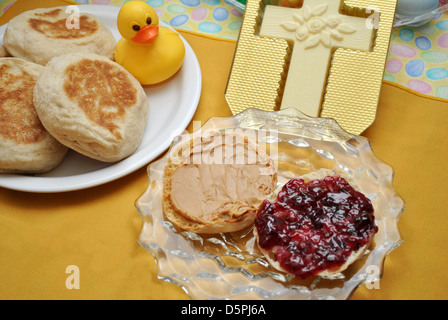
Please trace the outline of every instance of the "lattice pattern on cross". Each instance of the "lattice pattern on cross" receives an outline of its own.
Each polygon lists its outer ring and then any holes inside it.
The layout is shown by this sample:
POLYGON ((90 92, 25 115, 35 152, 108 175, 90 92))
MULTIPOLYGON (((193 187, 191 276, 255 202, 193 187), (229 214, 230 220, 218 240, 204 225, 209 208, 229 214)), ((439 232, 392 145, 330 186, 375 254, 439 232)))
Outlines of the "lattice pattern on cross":
POLYGON ((374 31, 364 18, 341 14, 342 0, 304 0, 302 8, 298 9, 268 5, 265 10, 260 31, 260 36, 264 37, 281 38, 293 43, 293 51, 282 98, 281 109, 293 107, 310 116, 319 116, 323 99, 333 51, 339 48, 354 50, 370 51, 373 46, 373 35, 374 31))

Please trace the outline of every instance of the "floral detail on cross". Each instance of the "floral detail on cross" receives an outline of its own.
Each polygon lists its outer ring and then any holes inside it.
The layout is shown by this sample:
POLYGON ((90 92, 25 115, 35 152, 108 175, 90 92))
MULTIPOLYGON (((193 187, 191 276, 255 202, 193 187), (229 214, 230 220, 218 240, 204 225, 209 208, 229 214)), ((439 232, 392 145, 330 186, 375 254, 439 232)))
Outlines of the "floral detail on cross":
POLYGON ((310 6, 306 5, 302 8, 301 12, 292 15, 293 21, 287 21, 280 24, 284 29, 290 32, 295 32, 295 38, 299 41, 304 41, 305 49, 316 47, 321 42, 326 48, 331 47, 333 39, 338 41, 342 41, 344 37, 344 34, 352 34, 356 32, 356 29, 348 23, 343 23, 339 15, 330 15, 327 17, 322 17, 328 11, 328 4, 321 4, 312 9, 310 6))

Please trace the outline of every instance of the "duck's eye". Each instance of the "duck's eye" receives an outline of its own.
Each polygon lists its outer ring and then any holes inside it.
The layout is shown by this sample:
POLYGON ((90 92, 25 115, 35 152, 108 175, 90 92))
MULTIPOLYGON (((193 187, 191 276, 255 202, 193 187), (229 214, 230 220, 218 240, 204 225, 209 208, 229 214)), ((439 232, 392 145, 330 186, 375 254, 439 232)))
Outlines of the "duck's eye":
POLYGON ((136 25, 132 25, 134 26, 132 27, 134 31, 139 31, 140 30, 140 26, 136 25))
POLYGON ((152 21, 150 17, 148 17, 146 21, 148 25, 151 24, 152 21))

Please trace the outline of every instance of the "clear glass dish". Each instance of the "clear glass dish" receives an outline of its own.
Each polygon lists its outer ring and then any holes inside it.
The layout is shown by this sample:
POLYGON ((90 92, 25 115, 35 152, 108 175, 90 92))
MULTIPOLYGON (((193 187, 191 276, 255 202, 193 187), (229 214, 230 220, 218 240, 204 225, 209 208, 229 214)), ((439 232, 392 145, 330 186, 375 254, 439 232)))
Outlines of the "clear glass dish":
POLYGON ((332 119, 307 117, 294 109, 272 112, 249 109, 233 117, 209 119, 200 130, 214 129, 219 130, 235 129, 255 132, 258 143, 264 147, 277 164, 280 187, 290 179, 321 168, 329 169, 350 175, 373 204, 378 230, 370 247, 362 257, 343 272, 331 277, 316 277, 306 280, 300 280, 288 274, 277 271, 264 259, 255 242, 252 226, 239 232, 210 235, 202 235, 180 230, 164 218, 161 199, 163 183, 164 168, 168 159, 169 151, 164 157, 148 166, 148 188, 137 200, 135 204, 144 222, 138 242, 152 254, 156 260, 159 279, 179 285, 193 299, 242 299, 246 300, 269 299, 348 299, 361 284, 374 285, 380 281, 386 256, 403 242, 398 227, 398 221, 405 206, 403 201, 393 190, 393 169, 375 156, 367 139, 347 133, 332 119))
POLYGON ((448 10, 448 4, 444 4, 446 3, 441 1, 439 7, 433 10, 420 15, 414 16, 409 16, 397 13, 395 15, 394 23, 394 27, 408 26, 413 27, 418 27, 423 25, 430 21, 430 20, 439 18, 441 14, 448 10))

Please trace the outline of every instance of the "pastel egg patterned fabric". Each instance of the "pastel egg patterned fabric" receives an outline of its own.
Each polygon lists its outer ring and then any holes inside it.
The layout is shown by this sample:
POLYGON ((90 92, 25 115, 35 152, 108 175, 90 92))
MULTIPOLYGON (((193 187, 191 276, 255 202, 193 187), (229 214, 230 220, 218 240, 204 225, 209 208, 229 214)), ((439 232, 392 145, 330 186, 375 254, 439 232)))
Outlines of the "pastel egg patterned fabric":
POLYGON ((448 99, 448 12, 446 12, 435 19, 420 27, 412 27, 404 26, 393 30, 388 59, 386 67, 384 79, 408 88, 421 94, 428 95, 443 99, 448 99))
MULTIPOLYGON (((414 28, 405 26, 393 29, 388 59, 385 71, 384 79, 410 89, 421 94, 448 100, 448 11, 423 26, 414 28)), ((224 0, 146 0, 155 9, 162 21, 178 29, 195 32, 210 36, 228 39, 237 40, 244 12, 224 0)), ((83 4, 122 5, 130 0, 77 0, 77 2, 83 4)), ((16 0, 0 0, 0 16, 14 4, 16 0)), ((440 1, 446 4, 447 0, 440 1)))

